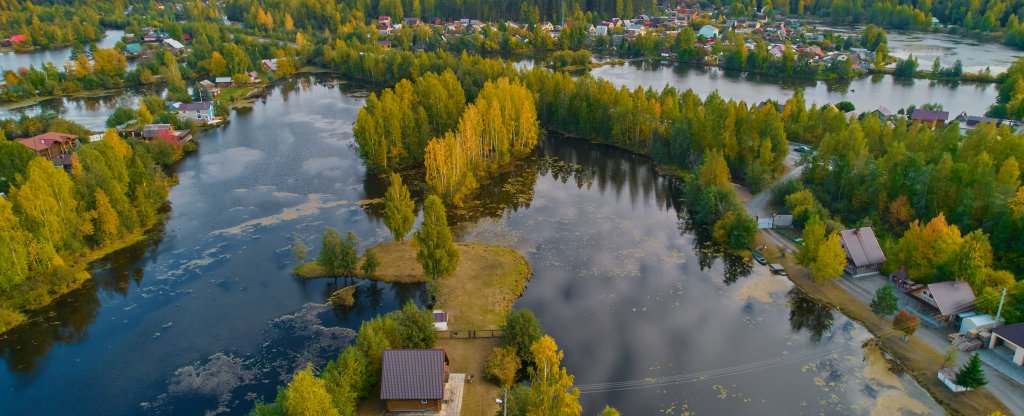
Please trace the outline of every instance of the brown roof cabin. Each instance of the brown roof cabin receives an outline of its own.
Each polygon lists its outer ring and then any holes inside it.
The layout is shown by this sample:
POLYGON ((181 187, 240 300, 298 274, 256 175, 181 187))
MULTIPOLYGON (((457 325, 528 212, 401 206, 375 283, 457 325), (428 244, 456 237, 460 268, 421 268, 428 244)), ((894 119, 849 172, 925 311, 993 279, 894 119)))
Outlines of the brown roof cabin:
POLYGON ((48 132, 33 137, 16 139, 17 142, 33 150, 39 155, 52 161, 57 166, 69 167, 71 162, 70 153, 79 145, 79 138, 77 135, 55 132, 48 132))
POLYGON ((938 323, 947 322, 952 322, 954 317, 958 314, 972 310, 974 306, 975 296, 969 284, 964 281, 946 281, 929 284, 925 287, 911 291, 910 295, 918 301, 923 307, 917 309, 938 323))
POLYGON ((910 118, 913 123, 921 123, 933 129, 937 127, 944 126, 949 117, 949 113, 945 111, 929 110, 919 108, 914 110, 910 118))
POLYGON ((449 361, 444 349, 401 349, 399 350, 384 350, 382 358, 381 400, 385 401, 388 412, 411 412, 440 411, 447 392, 447 383, 449 372, 449 361))
POLYGON ((885 262, 885 256, 873 232, 872 228, 868 227, 862 227, 857 229, 845 230, 840 233, 841 243, 847 255, 847 265, 844 271, 853 276, 869 274, 878 272, 881 264, 885 262))

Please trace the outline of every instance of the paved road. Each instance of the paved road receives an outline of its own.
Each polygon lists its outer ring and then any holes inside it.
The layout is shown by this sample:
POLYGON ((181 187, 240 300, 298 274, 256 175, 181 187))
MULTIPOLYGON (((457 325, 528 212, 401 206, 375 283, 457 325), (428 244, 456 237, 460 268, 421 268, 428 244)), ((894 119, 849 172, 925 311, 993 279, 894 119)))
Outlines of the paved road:
MULTIPOLYGON (((988 364, 984 364, 984 370, 989 382, 986 388, 999 399, 1016 415, 1024 416, 1024 387, 988 364)), ((868 279, 878 279, 874 277, 860 277, 855 280, 845 275, 835 283, 862 302, 870 303, 874 294, 868 279)), ((949 330, 931 328, 923 325, 914 335, 925 341, 931 347, 942 355, 951 345, 946 336, 949 330)), ((768 208, 771 197, 770 188, 749 198, 744 204, 751 215, 767 216, 772 214, 768 208)), ((775 183, 795 178, 803 171, 803 165, 797 166, 800 156, 791 144, 790 152, 785 162, 790 171, 775 183)), ((762 237, 794 254, 799 249, 792 241, 771 230, 761 230, 762 237)), ((957 366, 961 366, 971 357, 968 353, 958 353, 957 366)))

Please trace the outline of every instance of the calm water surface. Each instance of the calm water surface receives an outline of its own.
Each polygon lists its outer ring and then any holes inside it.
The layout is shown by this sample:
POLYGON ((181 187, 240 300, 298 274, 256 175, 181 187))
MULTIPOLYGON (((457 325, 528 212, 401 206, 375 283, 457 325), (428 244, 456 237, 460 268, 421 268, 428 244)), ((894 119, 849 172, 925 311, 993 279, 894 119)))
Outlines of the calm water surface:
MULTIPOLYGON (((317 237, 326 225, 358 234, 364 247, 390 238, 375 209, 364 200, 383 195, 384 185, 364 172, 350 131, 363 94, 326 79, 302 79, 274 88, 266 100, 235 114, 229 126, 202 134, 200 150, 175 167, 181 183, 171 191, 169 220, 145 242, 96 263, 94 280, 0 339, 0 400, 10 414, 197 414, 207 412, 245 414, 259 395, 269 396, 287 375, 308 361, 321 365, 350 342, 361 321, 423 295, 419 286, 361 285, 354 309, 334 310, 322 305, 335 286, 331 280, 299 281, 291 277, 290 241, 296 234, 317 249, 317 237)), ((866 362, 861 343, 870 337, 861 326, 793 291, 790 284, 742 258, 724 258, 704 249, 700 238, 686 227, 684 204, 674 182, 659 175, 647 159, 604 146, 548 137, 533 156, 483 189, 477 202, 451 215, 460 239, 507 245, 528 256, 535 274, 518 306, 532 308, 566 353, 565 364, 586 392, 582 397, 587 415, 609 403, 630 414, 871 414, 893 406, 923 413, 942 412, 910 378, 892 375, 875 361, 866 362), (656 385, 629 381, 656 379, 656 385)))
POLYGON ((725 99, 742 100, 749 104, 762 102, 769 99, 783 102, 799 90, 803 90, 807 105, 814 103, 819 105, 849 101, 854 104, 858 112, 871 111, 883 105, 894 112, 912 105, 920 106, 927 103, 941 103, 951 114, 951 118, 963 111, 977 115, 983 114, 996 100, 997 94, 995 84, 959 82, 955 83, 926 80, 900 79, 885 75, 864 76, 851 80, 821 81, 772 77, 714 68, 666 64, 647 61, 634 61, 624 65, 608 66, 592 69, 592 75, 631 88, 639 87, 660 89, 666 86, 671 86, 681 90, 692 89, 703 98, 715 90, 725 99))
MULTIPOLYGON (((987 67, 995 74, 1005 72, 1013 62, 1024 55, 1024 51, 1017 50, 998 43, 983 42, 956 35, 943 33, 929 33, 910 31, 887 30, 888 49, 892 55, 905 60, 910 54, 919 59, 920 69, 930 69, 935 59, 939 58, 943 66, 951 66, 960 59, 966 72, 979 72, 987 67)), ((854 35, 858 36, 863 33, 863 26, 844 26, 840 27, 818 26, 820 29, 848 36, 854 35)))
MULTIPOLYGON (((60 69, 63 69, 65 62, 69 59, 72 47, 62 47, 64 48, 49 49, 29 52, 25 53, 11 52, 0 53, 0 69, 5 70, 15 70, 21 68, 26 68, 33 66, 39 70, 46 62, 52 63, 60 69)), ((124 32, 120 30, 108 30, 104 32, 104 37, 95 43, 98 48, 113 48, 116 44, 124 36, 124 32)), ((135 61, 129 61, 129 67, 133 69, 135 61)))
POLYGON ((290 243, 296 234, 314 246, 325 225, 357 232, 365 245, 383 240, 386 230, 378 219, 365 213, 359 203, 369 193, 382 194, 378 183, 365 180, 362 165, 354 151, 350 125, 363 100, 331 84, 311 86, 308 81, 276 88, 267 102, 235 114, 231 125, 202 135, 201 151, 184 159, 176 169, 180 183, 171 191, 169 220, 150 240, 94 264, 95 278, 84 288, 61 299, 56 305, 32 317, 32 321, 0 338, 0 355, 4 364, 0 376, 0 400, 9 414, 198 414, 219 409, 242 415, 250 409, 255 395, 271 396, 283 378, 308 361, 321 365, 350 342, 360 321, 397 308, 407 299, 419 299, 420 287, 364 283, 357 293, 359 307, 336 311, 322 305, 335 286, 331 280, 299 281, 291 277, 290 243))

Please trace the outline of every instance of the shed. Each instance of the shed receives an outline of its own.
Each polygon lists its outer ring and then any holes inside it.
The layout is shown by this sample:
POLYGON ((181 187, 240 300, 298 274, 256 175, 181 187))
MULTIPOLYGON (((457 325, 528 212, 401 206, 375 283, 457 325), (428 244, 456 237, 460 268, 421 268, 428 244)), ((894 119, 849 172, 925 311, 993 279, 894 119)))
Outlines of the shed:
POLYGON ((441 331, 448 331, 448 323, 449 317, 448 313, 442 310, 434 310, 432 311, 434 322, 434 326, 436 330, 441 331))
POLYGON ((961 319, 960 333, 966 333, 973 330, 990 328, 995 326, 996 322, 990 315, 984 314, 978 314, 971 316, 965 317, 961 319))
POLYGON ((847 255, 847 266, 845 269, 846 273, 854 276, 874 273, 878 272, 881 264, 885 262, 885 256, 876 237, 871 227, 862 227, 854 229, 845 230, 840 233, 841 241, 843 247, 847 255))
POLYGON ((381 400, 385 401, 388 412, 413 412, 440 411, 446 393, 449 368, 449 361, 444 349, 401 349, 383 351, 382 360, 381 389, 381 400))
POLYGON ((942 368, 938 370, 938 379, 952 391, 955 392, 963 392, 969 390, 964 387, 959 385, 955 383, 956 377, 957 369, 953 368, 942 368))
POLYGON ((992 337, 990 341, 989 348, 997 352, 997 354, 1006 356, 1012 363, 1020 366, 1024 366, 1024 323, 1018 323, 1020 324, 1008 325, 995 328, 992 332, 992 337), (1005 349, 998 349, 999 346, 1005 346, 1005 349), (1000 352, 1005 352, 1005 354, 1000 354, 1000 352))

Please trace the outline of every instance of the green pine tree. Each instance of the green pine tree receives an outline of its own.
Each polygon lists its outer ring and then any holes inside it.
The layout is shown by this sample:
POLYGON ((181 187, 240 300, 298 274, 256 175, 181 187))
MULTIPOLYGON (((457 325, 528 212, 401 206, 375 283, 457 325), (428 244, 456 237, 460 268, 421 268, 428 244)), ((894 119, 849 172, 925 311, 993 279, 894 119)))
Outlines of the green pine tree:
POLYGON ((873 312, 879 315, 889 315, 895 312, 898 306, 898 299, 894 292, 892 284, 887 284, 876 290, 875 295, 870 305, 873 312))
POLYGON ((974 389, 979 388, 987 384, 987 381, 981 366, 980 356, 976 353, 972 355, 972 356, 969 362, 964 365, 956 374, 956 383, 959 385, 969 389, 974 389))

